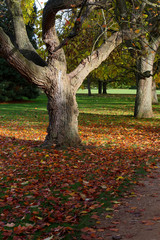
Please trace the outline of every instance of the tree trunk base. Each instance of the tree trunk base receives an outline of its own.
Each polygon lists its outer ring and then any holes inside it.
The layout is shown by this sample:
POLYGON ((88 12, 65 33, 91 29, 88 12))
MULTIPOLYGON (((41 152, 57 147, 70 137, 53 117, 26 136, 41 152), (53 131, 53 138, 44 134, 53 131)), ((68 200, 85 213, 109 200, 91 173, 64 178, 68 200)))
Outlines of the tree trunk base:
MULTIPOLYGON (((74 147, 74 148, 76 147, 83 146, 81 139, 78 137, 75 141, 71 140, 73 141, 66 141, 60 142, 62 143, 55 141, 57 140, 53 141, 54 140, 49 140, 48 141, 47 136, 45 140, 40 147, 45 149, 49 149, 49 148, 53 147, 57 149, 65 149, 69 147, 74 147)), ((64 138, 65 140, 65 137, 64 138)))
POLYGON ((153 116, 153 113, 149 112, 148 113, 146 112, 144 113, 139 113, 136 115, 133 116, 138 119, 141 119, 144 118, 142 119, 147 118, 153 118, 154 114, 153 116))
POLYGON ((50 148, 65 150, 63 149, 72 148, 84 148, 85 150, 85 146, 81 143, 73 146, 69 145, 62 145, 56 144, 58 145, 52 144, 53 145, 44 143, 39 146, 41 149, 52 149, 50 148))
POLYGON ((159 102, 155 100, 156 101, 152 100, 152 104, 157 105, 159 105, 159 102))

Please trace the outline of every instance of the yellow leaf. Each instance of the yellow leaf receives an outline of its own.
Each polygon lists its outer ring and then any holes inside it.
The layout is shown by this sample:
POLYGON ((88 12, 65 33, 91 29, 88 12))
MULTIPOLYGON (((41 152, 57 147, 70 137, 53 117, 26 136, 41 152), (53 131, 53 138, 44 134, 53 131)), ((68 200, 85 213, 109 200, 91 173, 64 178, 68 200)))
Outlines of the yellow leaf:
POLYGON ((112 208, 106 208, 106 211, 114 211, 114 209, 112 208))
POLYGON ((89 212, 85 211, 81 211, 80 213, 83 214, 87 214, 89 212))
POLYGON ((42 220, 44 218, 36 216, 37 219, 42 220))
POLYGON ((134 31, 136 32, 134 33, 139 33, 140 31, 140 29, 138 29, 134 31))
POLYGON ((120 176, 115 180, 123 180, 125 178, 121 176, 120 176))
POLYGON ((45 164, 45 161, 41 160, 40 162, 43 164, 45 164))
POLYGON ((106 215, 106 218, 114 218, 110 215, 106 215))
POLYGON ((75 168, 79 168, 77 166, 73 166, 75 168))

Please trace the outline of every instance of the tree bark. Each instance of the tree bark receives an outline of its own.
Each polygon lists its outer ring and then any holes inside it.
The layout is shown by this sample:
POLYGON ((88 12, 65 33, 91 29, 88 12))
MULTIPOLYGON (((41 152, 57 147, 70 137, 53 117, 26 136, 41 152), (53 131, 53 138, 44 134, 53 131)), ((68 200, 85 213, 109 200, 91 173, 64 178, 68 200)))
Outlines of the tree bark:
POLYGON ((51 147, 54 143, 57 146, 76 146, 80 144, 81 142, 80 138, 78 134, 78 106, 77 106, 75 94, 72 92, 70 87, 68 83, 69 81, 68 76, 61 73, 63 72, 59 71, 58 76, 58 80, 56 86, 54 86, 54 91, 47 93, 48 99, 48 106, 47 106, 49 117, 49 125, 47 131, 47 135, 43 146, 51 147))
POLYGON ((160 38, 158 38, 153 41, 155 42, 149 43, 145 38, 142 45, 145 52, 141 57, 139 62, 139 66, 138 70, 139 72, 137 80, 137 92, 136 96, 135 105, 134 116, 137 118, 151 118, 153 117, 152 104, 152 86, 153 70, 153 66, 156 52, 159 46, 160 42, 160 38))
POLYGON ((107 94, 107 82, 105 81, 103 81, 103 94, 107 94))
POLYGON ((158 104, 158 99, 156 91, 156 83, 154 79, 152 82, 152 103, 154 104, 158 104))
POLYGON ((91 93, 91 81, 89 77, 87 79, 87 86, 88 92, 88 96, 89 96, 93 95, 91 93))
POLYGON ((102 94, 102 81, 98 80, 98 94, 102 94))
POLYGON ((152 104, 152 76, 148 77, 144 77, 143 74, 145 74, 147 72, 152 75, 152 73, 153 61, 152 61, 148 59, 152 56, 147 55, 149 56, 143 57, 141 59, 140 67, 142 75, 140 74, 138 81, 136 98, 135 103, 135 109, 134 116, 137 118, 149 118, 153 117, 152 104))

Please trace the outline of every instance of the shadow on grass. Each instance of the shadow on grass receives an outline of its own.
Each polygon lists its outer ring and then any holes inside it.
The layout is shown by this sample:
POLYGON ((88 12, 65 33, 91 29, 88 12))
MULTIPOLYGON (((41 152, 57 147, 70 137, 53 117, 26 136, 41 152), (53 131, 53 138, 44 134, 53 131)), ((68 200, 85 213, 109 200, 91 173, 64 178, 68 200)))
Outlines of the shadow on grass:
MULTIPOLYGON (((150 125, 150 127, 152 127, 151 125, 153 124, 160 126, 160 119, 156 118, 137 119, 131 115, 113 115, 109 114, 107 115, 91 113, 80 113, 79 116, 79 124, 84 126, 87 125, 91 125, 100 124, 100 128, 102 126, 107 127, 115 125, 115 126, 120 125, 121 125, 126 128, 132 126, 137 128, 142 126, 143 128, 143 124, 148 125, 150 125)), ((153 129, 154 131, 154 127, 153 125, 153 129)))
POLYGON ((21 147, 21 146, 23 147, 27 147, 25 148, 29 147, 35 149, 39 150, 38 149, 38 148, 41 149, 40 145, 41 146, 43 142, 44 141, 40 141, 28 140, 20 139, 13 137, 9 137, 1 136, 0 134, 0 147, 1 145, 3 149, 5 152, 5 146, 6 148, 8 144, 10 144, 14 146, 21 147))

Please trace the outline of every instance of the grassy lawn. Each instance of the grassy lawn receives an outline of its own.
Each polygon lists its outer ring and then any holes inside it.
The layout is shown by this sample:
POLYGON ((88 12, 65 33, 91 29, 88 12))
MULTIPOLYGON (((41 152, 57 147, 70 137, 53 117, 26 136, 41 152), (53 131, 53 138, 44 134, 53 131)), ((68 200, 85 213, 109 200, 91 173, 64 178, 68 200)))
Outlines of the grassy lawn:
MULTIPOLYGON (((107 92, 109 94, 136 94, 136 90, 134 89, 108 89, 107 92)), ((86 89, 81 89, 81 87, 78 91, 79 94, 87 94, 88 92, 88 90, 86 89)), ((92 94, 96 94, 98 93, 98 89, 91 89, 92 94)), ((157 90, 157 94, 159 94, 160 96, 160 90, 157 90)))
POLYGON ((160 105, 153 105, 155 118, 138 120, 133 118, 134 102, 135 94, 126 95, 114 92, 106 96, 94 95, 90 97, 79 92, 77 99, 80 113, 79 118, 79 133, 83 142, 87 147, 81 148, 62 150, 53 149, 45 150, 38 147, 45 138, 48 119, 46 108, 47 100, 43 94, 36 100, 29 102, 0 104, 0 210, 0 239, 17 240, 30 239, 43 240, 75 239, 96 238, 96 234, 94 224, 98 225, 100 212, 105 211, 108 218, 112 217, 111 207, 114 209, 120 203, 118 199, 124 194, 130 195, 129 186, 137 182, 140 174, 149 174, 155 167, 160 158, 160 105))

